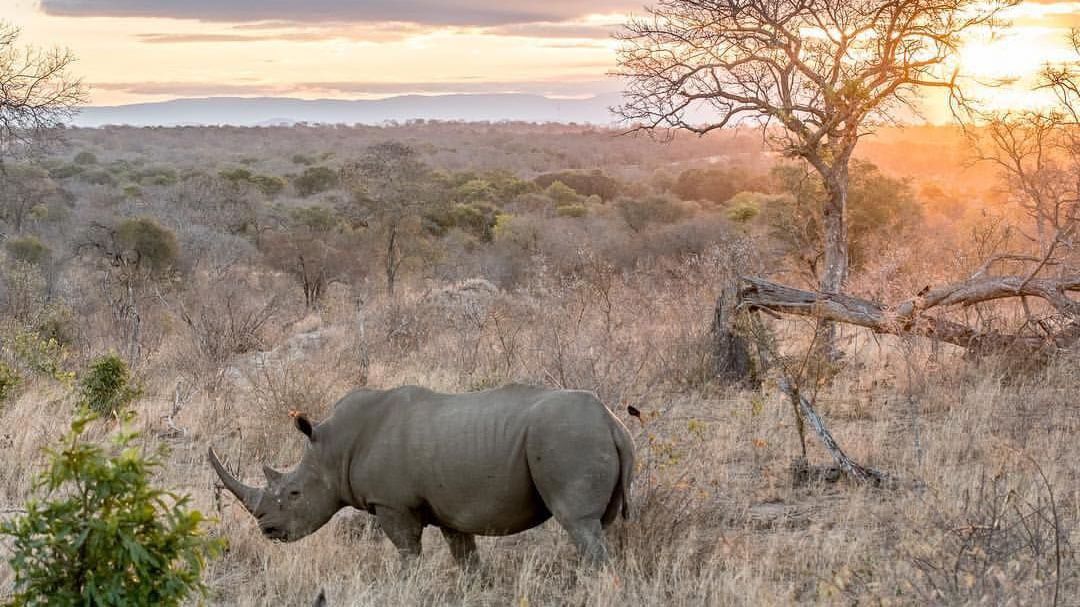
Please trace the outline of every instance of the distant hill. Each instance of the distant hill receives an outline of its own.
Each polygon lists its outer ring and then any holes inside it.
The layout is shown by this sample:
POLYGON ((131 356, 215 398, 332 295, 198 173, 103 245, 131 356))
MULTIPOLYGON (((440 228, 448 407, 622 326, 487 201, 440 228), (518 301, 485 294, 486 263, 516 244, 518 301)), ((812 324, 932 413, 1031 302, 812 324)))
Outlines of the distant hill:
POLYGON ((113 106, 92 106, 84 108, 72 121, 73 126, 94 127, 109 124, 122 124, 138 126, 221 125, 252 126, 286 125, 300 122, 338 124, 379 124, 384 122, 417 119, 484 121, 574 122, 607 125, 615 121, 608 108, 619 103, 620 94, 612 93, 585 99, 555 99, 530 94, 464 94, 431 96, 411 95, 375 100, 306 100, 290 98, 252 98, 222 97, 181 99, 161 102, 113 106))

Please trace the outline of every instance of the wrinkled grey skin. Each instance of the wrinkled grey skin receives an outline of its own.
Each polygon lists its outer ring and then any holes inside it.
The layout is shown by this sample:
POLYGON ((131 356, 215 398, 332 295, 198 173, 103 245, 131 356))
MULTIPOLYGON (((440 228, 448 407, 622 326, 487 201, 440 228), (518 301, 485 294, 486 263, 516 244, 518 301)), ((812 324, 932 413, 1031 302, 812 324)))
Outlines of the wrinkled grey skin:
POLYGON ((309 439, 301 462, 292 472, 280 473, 264 465, 268 486, 260 489, 243 485, 223 468, 211 447, 208 458, 222 481, 256 519, 266 538, 293 542, 319 529, 341 508, 349 506, 373 513, 406 562, 420 554, 422 529, 429 524, 440 528, 456 561, 465 569, 476 565, 474 535, 509 535, 537 526, 552 516, 566 529, 582 556, 593 562, 607 562, 609 554, 601 529, 619 515, 628 516, 628 495, 634 466, 633 445, 627 430, 595 396, 586 392, 511 385, 487 391, 455 395, 409 386, 383 391, 357 390, 338 401, 330 418, 313 427, 304 417, 297 418, 297 426, 309 439))

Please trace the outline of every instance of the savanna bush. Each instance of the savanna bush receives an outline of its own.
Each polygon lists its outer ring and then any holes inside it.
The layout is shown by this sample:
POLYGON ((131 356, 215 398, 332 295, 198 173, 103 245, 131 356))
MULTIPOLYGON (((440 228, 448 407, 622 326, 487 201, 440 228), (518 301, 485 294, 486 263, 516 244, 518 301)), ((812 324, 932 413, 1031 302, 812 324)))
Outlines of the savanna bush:
POLYGON ((4 402, 13 395, 22 381, 21 375, 18 372, 18 370, 0 361, 0 403, 4 402))
POLYGON ((95 416, 86 414, 75 420, 58 450, 49 450, 50 464, 36 481, 36 489, 45 494, 28 502, 25 513, 0 524, 0 532, 12 540, 11 566, 15 579, 11 606, 59 605, 178 605, 193 593, 206 593, 200 576, 207 559, 215 557, 221 552, 222 540, 207 538, 202 528, 203 517, 199 511, 188 509, 189 499, 150 485, 150 472, 162 464, 163 451, 146 457, 131 446, 138 434, 122 431, 114 437, 111 451, 84 440, 83 433, 95 416))
POLYGON ((49 259, 51 252, 49 248, 37 237, 32 235, 9 239, 5 244, 8 254, 11 259, 28 263, 34 265, 39 265, 45 262, 49 259))
POLYGON ((125 408, 141 395, 141 390, 132 380, 127 364, 116 353, 108 353, 96 358, 89 363, 80 380, 80 404, 99 415, 115 416, 123 412, 125 408))
POLYGON ((329 190, 338 184, 338 173, 330 168, 321 166, 314 166, 304 170, 302 174, 293 179, 293 184, 300 196, 306 197, 329 190))

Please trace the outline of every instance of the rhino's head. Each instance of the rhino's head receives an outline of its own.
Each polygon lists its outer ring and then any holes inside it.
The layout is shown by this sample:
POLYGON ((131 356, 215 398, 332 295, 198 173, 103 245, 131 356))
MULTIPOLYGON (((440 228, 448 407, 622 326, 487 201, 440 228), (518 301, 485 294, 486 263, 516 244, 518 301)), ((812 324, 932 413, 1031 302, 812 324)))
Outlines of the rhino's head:
POLYGON ((327 522, 344 505, 336 486, 336 480, 324 470, 320 462, 320 452, 323 446, 319 442, 315 430, 308 419, 299 414, 295 418, 297 428, 307 436, 309 441, 300 464, 291 472, 281 473, 264 464, 263 469, 268 485, 261 489, 245 485, 229 473, 220 462, 211 446, 209 450, 210 463, 228 490, 235 495, 255 518, 263 534, 269 539, 289 542, 300 539, 314 532, 327 522))

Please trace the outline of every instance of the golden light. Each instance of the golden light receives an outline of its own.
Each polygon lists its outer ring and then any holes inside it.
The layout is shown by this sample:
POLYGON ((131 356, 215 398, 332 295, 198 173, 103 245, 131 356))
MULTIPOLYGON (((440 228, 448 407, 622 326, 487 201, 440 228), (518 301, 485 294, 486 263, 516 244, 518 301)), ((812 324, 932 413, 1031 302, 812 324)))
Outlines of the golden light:
POLYGON ((955 63, 962 74, 975 82, 975 93, 989 109, 1031 109, 1048 106, 1055 101, 1049 92, 1036 90, 1039 72, 1049 63, 1054 64, 1075 59, 1074 53, 1068 47, 1060 29, 1040 26, 1014 27, 993 33, 985 32, 969 37, 962 47, 955 63))

